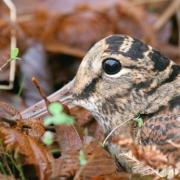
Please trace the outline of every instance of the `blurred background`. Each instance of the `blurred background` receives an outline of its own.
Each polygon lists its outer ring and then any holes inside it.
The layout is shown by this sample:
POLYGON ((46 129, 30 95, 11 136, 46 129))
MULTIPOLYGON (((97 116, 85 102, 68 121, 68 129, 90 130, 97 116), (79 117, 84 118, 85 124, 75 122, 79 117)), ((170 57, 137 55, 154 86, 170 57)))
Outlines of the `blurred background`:
POLYGON ((14 87, 10 90, 0 90, 0 99, 15 105, 20 110, 37 102, 41 97, 30 80, 33 76, 37 77, 47 96, 60 88, 74 77, 83 57, 93 44, 99 40, 111 34, 127 34, 137 38, 151 45, 155 48, 159 50, 177 63, 180 63, 180 0, 89 0, 2 0, 0 2, 0 64, 1 66, 9 59, 12 30, 13 29, 15 37, 20 52, 19 56, 22 60, 16 60, 16 71, 14 75, 10 70, 10 65, 0 71, 0 86, 6 86, 9 82, 10 76, 15 76, 13 81, 14 87), (10 11, 7 4, 11 2, 16 11, 16 20, 12 24, 12 16, 10 19, 10 11))

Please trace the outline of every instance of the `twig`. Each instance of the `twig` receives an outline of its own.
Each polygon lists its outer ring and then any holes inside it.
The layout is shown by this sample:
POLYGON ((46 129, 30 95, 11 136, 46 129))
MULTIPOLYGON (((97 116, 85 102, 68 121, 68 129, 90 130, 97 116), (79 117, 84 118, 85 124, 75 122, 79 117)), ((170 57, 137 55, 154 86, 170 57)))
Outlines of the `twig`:
POLYGON ((0 68, 0 73, 11 61, 11 59, 8 59, 0 68))
MULTIPOLYGON (((13 0, 3 0, 3 1, 9 9, 10 11, 10 19, 12 27, 11 30, 10 47, 11 50, 15 48, 16 48, 16 42, 17 44, 16 37, 16 31, 15 24, 16 26, 17 13, 15 5, 12 1, 13 0)), ((6 86, 1 85, 0 88, 1 89, 11 89, 13 88, 13 84, 15 77, 16 65, 16 61, 11 61, 10 66, 10 71, 9 84, 10 85, 6 86)))
POLYGON ((37 89, 39 93, 42 97, 44 100, 46 104, 47 109, 50 103, 50 101, 48 100, 46 95, 44 91, 40 85, 40 84, 36 77, 32 77, 32 81, 33 83, 37 89))
POLYGON ((128 120, 127 120, 121 123, 112 130, 110 132, 106 137, 104 141, 103 142, 103 147, 105 145, 107 141, 114 132, 120 127, 130 121, 132 120, 130 119, 128 120))
POLYGON ((174 0, 170 5, 160 17, 156 22, 154 25, 154 29, 157 31, 161 29, 163 26, 168 20, 179 8, 180 4, 180 0, 174 0))
MULTIPOLYGON (((0 72, 10 63, 12 62, 10 61, 16 61, 12 59, 8 59, 0 68, 0 72)), ((23 60, 20 58, 16 58, 16 60, 23 60)))

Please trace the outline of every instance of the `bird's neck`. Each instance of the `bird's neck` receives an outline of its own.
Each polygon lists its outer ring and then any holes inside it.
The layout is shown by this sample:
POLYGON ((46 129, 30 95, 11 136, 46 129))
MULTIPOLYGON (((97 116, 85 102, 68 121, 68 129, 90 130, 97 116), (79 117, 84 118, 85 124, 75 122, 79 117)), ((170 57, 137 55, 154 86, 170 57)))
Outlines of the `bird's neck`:
POLYGON ((152 93, 147 94, 140 90, 138 91, 134 90, 127 96, 123 98, 118 98, 114 99, 114 102, 109 101, 102 105, 101 110, 102 108, 102 112, 98 113, 95 114, 95 117, 103 128, 106 134, 110 132, 115 129, 115 134, 118 135, 124 135, 127 137, 131 136, 135 136, 137 135, 133 132, 136 132, 137 128, 134 128, 134 121, 133 121, 139 114, 143 114, 143 116, 146 119, 157 113, 157 114, 166 109, 168 109, 169 103, 169 102, 175 98, 177 98, 179 94, 179 90, 176 89, 173 84, 170 84, 166 85, 166 84, 159 87, 152 93))
POLYGON ((100 111, 98 112, 94 112, 93 114, 100 125, 100 126, 103 127, 105 134, 107 134, 114 130, 114 133, 112 134, 118 135, 122 135, 127 137, 131 136, 132 132, 132 123, 135 118, 139 113, 144 104, 140 102, 142 102, 142 97, 139 96, 138 101, 136 98, 136 101, 133 99, 138 96, 133 96, 135 95, 131 93, 129 96, 119 97, 114 98, 114 100, 112 101, 107 101, 106 103, 102 104, 97 108, 100 111), (135 105, 134 101, 135 102, 137 103, 135 105), (139 101, 140 103, 137 102, 139 101), (140 99, 141 97, 141 101, 140 99))

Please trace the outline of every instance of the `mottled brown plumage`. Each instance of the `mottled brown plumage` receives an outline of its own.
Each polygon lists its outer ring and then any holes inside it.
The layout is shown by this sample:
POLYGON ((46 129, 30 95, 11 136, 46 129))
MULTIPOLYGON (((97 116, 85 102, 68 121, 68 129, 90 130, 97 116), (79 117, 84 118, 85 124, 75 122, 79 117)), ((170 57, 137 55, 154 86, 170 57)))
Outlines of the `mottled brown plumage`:
MULTIPOLYGON (((124 122, 125 123, 114 131, 113 135, 123 135, 128 138, 133 138, 135 143, 143 145, 154 144, 158 146, 158 148, 168 155, 172 155, 176 157, 176 161, 180 162, 180 149, 171 144, 180 144, 180 66, 176 64, 156 50, 138 40, 128 36, 118 35, 112 35, 100 41, 91 48, 84 58, 74 79, 71 83, 70 93, 71 95, 71 103, 81 106, 91 111, 98 122, 103 128, 106 134, 110 133, 111 131, 124 122), (137 127, 134 127, 134 118, 139 115, 144 119, 144 124, 141 128, 137 127), (113 65, 110 63, 114 63, 114 67, 112 68, 113 65)), ((109 144, 108 146, 111 153, 116 156, 121 165, 123 166, 128 170, 137 173, 138 171, 133 168, 134 164, 130 162, 125 158, 118 155, 124 151, 119 147, 109 144)), ((38 105, 40 112, 36 112, 35 114, 42 113, 40 103, 38 105)), ((56 97, 52 95, 50 99, 57 99, 57 92, 56 97)), ((25 116, 29 111, 29 110, 21 114, 25 116)), ((61 90, 59 94, 63 94, 61 90)))

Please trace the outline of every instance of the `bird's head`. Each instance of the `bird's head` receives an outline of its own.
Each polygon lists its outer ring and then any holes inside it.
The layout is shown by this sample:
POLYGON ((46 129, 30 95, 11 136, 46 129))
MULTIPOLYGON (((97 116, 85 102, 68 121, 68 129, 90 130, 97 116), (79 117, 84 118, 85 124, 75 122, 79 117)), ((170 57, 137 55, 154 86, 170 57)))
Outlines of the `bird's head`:
POLYGON ((72 92, 73 92, 74 104, 82 106, 92 112, 97 118, 103 126, 110 126, 113 122, 113 120, 117 122, 129 116, 133 116, 139 113, 143 113, 147 107, 148 103, 152 103, 153 99, 152 95, 159 86, 167 81, 172 73, 175 73, 176 69, 176 65, 170 60, 151 47, 138 40, 128 36, 118 35, 112 35, 100 41, 93 46, 86 55, 83 60, 76 75, 72 92))

